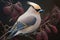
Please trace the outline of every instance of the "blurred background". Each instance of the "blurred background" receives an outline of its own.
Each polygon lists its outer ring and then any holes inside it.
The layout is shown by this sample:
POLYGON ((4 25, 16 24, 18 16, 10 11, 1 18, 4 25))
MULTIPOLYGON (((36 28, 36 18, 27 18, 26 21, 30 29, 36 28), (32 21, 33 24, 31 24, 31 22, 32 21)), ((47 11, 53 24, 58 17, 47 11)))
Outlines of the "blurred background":
MULTIPOLYGON (((41 14, 42 20, 43 20, 45 16, 49 15, 50 17, 54 12, 54 17, 56 18, 55 21, 51 21, 50 23, 55 25, 57 27, 58 31, 59 32, 57 34, 53 34, 55 33, 48 34, 48 38, 50 38, 47 40, 60 40, 60 0, 13 0, 12 3, 14 4, 18 2, 18 1, 21 2, 22 6, 23 11, 24 10, 19 16, 23 14, 29 7, 30 5, 27 4, 27 1, 31 1, 36 3, 40 5, 44 11, 45 12, 41 14)), ((3 24, 5 25, 6 24, 10 26, 12 26, 16 21, 17 20, 14 21, 12 20, 13 23, 9 22, 10 18, 12 18, 11 15, 6 15, 3 10, 3 9, 6 5, 8 0, 5 0, 2 1, 0 0, 0 25, 3 24), (5 1, 5 3, 3 2, 4 1, 5 1)), ((4 27, 2 26, 0 26, 0 36, 1 36, 5 33, 1 32, 4 31, 4 27)), ((29 38, 23 38, 23 37, 19 39, 24 40, 26 39, 29 40, 29 38)), ((52 20, 51 18, 50 20, 52 20)), ((17 38, 16 40, 18 40, 17 38)), ((19 38, 19 37, 18 36, 18 38, 19 38)), ((3 38, 3 40, 4 40, 4 39, 3 38)), ((30 38, 30 40, 31 40, 31 39, 30 38)))

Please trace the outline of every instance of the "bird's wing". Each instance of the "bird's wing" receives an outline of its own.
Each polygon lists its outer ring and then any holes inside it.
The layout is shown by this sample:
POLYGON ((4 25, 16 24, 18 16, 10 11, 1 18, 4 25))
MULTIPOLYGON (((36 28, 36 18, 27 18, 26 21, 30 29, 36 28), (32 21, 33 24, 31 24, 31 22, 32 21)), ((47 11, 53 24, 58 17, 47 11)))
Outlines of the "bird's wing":
POLYGON ((25 28, 28 26, 30 26, 34 25, 36 21, 36 17, 32 16, 29 16, 25 18, 21 21, 23 22, 19 22, 17 21, 16 23, 12 28, 10 31, 12 33, 8 36, 10 37, 14 35, 15 33, 16 35, 16 32, 25 28))
POLYGON ((27 24, 29 26, 34 25, 37 19, 35 18, 37 17, 31 16, 27 16, 29 17, 25 17, 24 20, 23 18, 21 22, 27 24))
POLYGON ((21 29, 25 27, 23 26, 29 26, 34 25, 37 19, 35 18, 37 17, 31 16, 27 16, 29 17, 25 17, 24 20, 23 18, 21 22, 19 21, 18 20, 12 28, 13 30, 17 28, 17 29, 21 29))

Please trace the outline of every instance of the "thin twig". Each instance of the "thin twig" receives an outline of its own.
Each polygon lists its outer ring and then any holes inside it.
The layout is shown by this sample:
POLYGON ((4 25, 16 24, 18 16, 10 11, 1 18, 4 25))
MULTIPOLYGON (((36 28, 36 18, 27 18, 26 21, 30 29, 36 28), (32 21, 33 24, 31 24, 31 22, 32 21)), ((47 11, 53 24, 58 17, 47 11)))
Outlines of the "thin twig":
POLYGON ((48 20, 41 25, 39 26, 41 27, 50 21, 51 20, 48 20))
POLYGON ((5 37, 6 34, 8 34, 8 32, 6 33, 2 36, 0 38, 1 40, 4 36, 5 37))
MULTIPOLYGON (((9 32, 7 32, 1 36, 0 39, 4 38, 9 32)), ((8 30, 12 27, 10 27, 6 30, 8 30)))

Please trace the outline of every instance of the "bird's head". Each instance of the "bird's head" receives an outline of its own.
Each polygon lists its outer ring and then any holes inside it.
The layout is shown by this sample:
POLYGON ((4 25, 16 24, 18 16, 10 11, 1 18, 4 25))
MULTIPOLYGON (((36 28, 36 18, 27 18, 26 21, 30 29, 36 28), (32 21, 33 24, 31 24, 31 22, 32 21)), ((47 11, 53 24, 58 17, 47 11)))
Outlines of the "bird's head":
POLYGON ((37 4, 33 2, 29 2, 29 0, 27 3, 32 6, 35 10, 41 13, 44 11, 40 8, 42 7, 37 4))

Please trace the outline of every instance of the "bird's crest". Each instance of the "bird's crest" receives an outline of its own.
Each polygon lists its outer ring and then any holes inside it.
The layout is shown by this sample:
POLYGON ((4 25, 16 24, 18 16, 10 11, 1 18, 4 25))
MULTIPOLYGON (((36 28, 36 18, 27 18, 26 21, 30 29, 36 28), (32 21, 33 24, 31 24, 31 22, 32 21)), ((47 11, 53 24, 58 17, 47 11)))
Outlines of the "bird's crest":
POLYGON ((41 9, 41 7, 37 4, 33 2, 29 2, 29 0, 27 3, 32 6, 36 9, 41 9))

